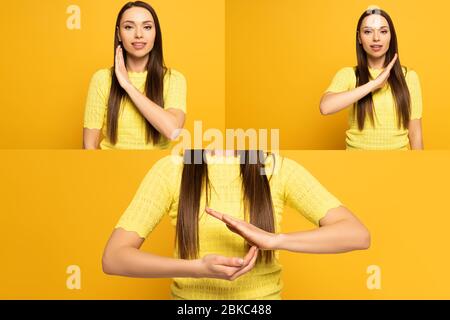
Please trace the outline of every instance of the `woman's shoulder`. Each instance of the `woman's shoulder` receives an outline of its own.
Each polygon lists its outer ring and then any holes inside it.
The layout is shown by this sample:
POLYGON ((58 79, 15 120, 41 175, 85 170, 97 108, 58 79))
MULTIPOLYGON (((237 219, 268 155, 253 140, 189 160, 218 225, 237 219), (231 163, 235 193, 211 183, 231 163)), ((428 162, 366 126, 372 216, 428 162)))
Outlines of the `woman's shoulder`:
POLYGON ((104 84, 108 83, 111 79, 111 69, 109 68, 104 68, 96 70, 92 76, 92 81, 96 82, 97 83, 104 84))
POLYGON ((162 183, 170 188, 175 187, 177 182, 181 176, 181 171, 183 164, 183 158, 180 156, 167 155, 160 158, 154 162, 147 172, 145 180, 146 182, 151 181, 157 181, 162 183))
POLYGON ((97 70, 96 70, 93 75, 94 77, 101 78, 107 78, 111 77, 111 69, 109 68, 102 68, 97 70))
POLYGON ((171 81, 181 81, 186 82, 186 79, 184 75, 179 71, 175 69, 171 68, 169 68, 166 73, 164 77, 171 81))
POLYGON ((266 171, 268 175, 278 176, 281 178, 285 178, 289 177, 292 172, 296 170, 306 170, 298 162, 288 157, 282 155, 278 153, 272 153, 267 155, 265 163, 266 171))
POLYGON ((352 67, 348 66, 347 67, 343 67, 339 69, 336 73, 336 75, 339 75, 344 76, 350 78, 354 78, 356 77, 355 73, 356 67, 352 67))
POLYGON ((402 66, 403 71, 406 79, 418 80, 419 77, 417 72, 412 68, 406 67, 407 66, 402 66))
POLYGON ((181 155, 170 154, 163 157, 156 161, 151 170, 155 170, 167 173, 168 174, 172 172, 177 168, 182 167, 183 163, 183 156, 181 155))
POLYGON ((405 80, 410 91, 415 92, 420 91, 421 86, 420 84, 420 80, 418 74, 414 69, 405 67, 406 66, 402 66, 403 71, 405 76, 405 80))
POLYGON ((356 67, 343 67, 337 71, 333 79, 333 84, 348 87, 354 87, 356 84, 356 67))

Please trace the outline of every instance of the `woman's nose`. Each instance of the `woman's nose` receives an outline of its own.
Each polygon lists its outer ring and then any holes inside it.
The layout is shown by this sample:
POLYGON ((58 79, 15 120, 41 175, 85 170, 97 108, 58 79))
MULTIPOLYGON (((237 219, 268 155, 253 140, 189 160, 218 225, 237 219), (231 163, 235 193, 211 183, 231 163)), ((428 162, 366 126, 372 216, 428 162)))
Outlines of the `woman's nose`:
POLYGON ((141 38, 142 36, 142 30, 141 32, 140 28, 136 28, 136 33, 135 35, 137 38, 141 38))
POLYGON ((376 30, 375 29, 374 34, 373 40, 375 41, 379 41, 379 32, 380 31, 376 30))

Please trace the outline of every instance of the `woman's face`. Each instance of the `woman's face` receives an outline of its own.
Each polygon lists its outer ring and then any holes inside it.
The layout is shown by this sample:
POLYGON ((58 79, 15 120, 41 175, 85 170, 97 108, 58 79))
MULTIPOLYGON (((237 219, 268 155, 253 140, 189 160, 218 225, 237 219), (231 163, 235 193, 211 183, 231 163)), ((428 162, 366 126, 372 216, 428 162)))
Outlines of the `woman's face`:
POLYGON ((127 52, 128 55, 137 58, 141 58, 147 55, 153 48, 156 32, 154 20, 150 12, 144 8, 138 7, 132 7, 124 12, 121 18, 119 29, 119 38, 122 42, 123 49, 127 52))
POLYGON ((359 42, 363 47, 368 56, 375 58, 379 58, 385 55, 389 48, 391 38, 391 34, 387 20, 382 16, 377 14, 373 14, 364 18, 362 22, 361 27, 359 31, 359 42))

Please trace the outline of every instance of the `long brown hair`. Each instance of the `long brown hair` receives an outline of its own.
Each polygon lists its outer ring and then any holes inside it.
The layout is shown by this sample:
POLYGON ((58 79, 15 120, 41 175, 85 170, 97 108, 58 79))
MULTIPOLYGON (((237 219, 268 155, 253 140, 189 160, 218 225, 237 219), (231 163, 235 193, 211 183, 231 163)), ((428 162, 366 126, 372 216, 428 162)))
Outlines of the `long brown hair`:
MULTIPOLYGON (((119 36, 120 21, 125 11, 134 7, 140 7, 148 10, 151 14, 154 20, 156 34, 153 47, 149 54, 147 66, 147 75, 145 87, 145 93, 147 97, 161 107, 164 108, 163 91, 163 80, 167 70, 163 58, 162 37, 160 25, 156 12, 149 4, 141 1, 127 2, 119 12, 116 22, 114 40, 114 59, 116 54, 116 49, 120 43, 119 36)), ((118 120, 121 102, 129 98, 124 89, 120 86, 115 73, 115 58, 114 64, 111 70, 111 85, 108 103, 107 120, 107 135, 108 139, 112 144, 116 144, 117 140, 118 120)), ((146 143, 150 141, 155 145, 161 140, 161 134, 146 119, 146 143)), ((125 64, 127 60, 127 53, 123 50, 125 64)))
MULTIPOLYGON (((364 12, 360 17, 357 25, 356 40, 356 49, 358 66, 356 68, 357 86, 361 86, 369 82, 369 78, 370 74, 367 59, 367 54, 364 49, 358 38, 362 22, 365 17, 374 14, 380 15, 386 19, 389 25, 391 36, 390 45, 385 57, 384 66, 385 68, 394 57, 395 53, 398 53, 398 47, 397 38, 393 22, 389 15, 384 11, 380 9, 375 9, 364 12)), ((389 85, 391 88, 397 112, 398 127, 407 128, 410 120, 410 106, 411 102, 410 95, 400 61, 399 56, 390 73, 388 80, 389 85)), ((374 126, 374 114, 373 95, 370 93, 358 101, 354 106, 357 117, 358 127, 361 131, 364 127, 366 115, 374 126)))
MULTIPOLYGON (((193 259, 197 258, 199 249, 199 234, 198 230, 200 198, 203 191, 206 195, 206 203, 209 204, 210 194, 210 185, 208 177, 208 169, 206 161, 205 150, 186 150, 184 154, 184 163, 180 187, 180 192, 176 230, 176 239, 179 257, 183 259, 193 259)), ((274 212, 269 183, 265 170, 265 156, 262 151, 248 150, 237 151, 240 156, 240 175, 242 179, 242 192, 246 221, 268 232, 275 232, 274 212)), ((274 253, 272 250, 264 250, 258 258, 258 262, 262 261, 269 263, 274 259, 274 253)), ((246 242, 246 249, 250 248, 246 242)))

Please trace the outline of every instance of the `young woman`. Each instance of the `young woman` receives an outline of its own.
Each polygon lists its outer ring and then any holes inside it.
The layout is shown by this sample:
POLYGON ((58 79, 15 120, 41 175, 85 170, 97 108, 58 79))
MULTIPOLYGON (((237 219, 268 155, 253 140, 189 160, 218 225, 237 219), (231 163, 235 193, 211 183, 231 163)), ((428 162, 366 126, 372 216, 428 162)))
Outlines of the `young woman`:
POLYGON ((130 205, 121 216, 104 250, 102 262, 104 273, 132 277, 157 278, 168 277, 175 279, 171 287, 173 299, 281 299, 281 267, 278 261, 278 250, 308 253, 338 253, 368 248, 370 244, 370 235, 366 227, 304 168, 294 161, 274 154, 266 155, 262 152, 246 151, 223 153, 198 151, 185 151, 185 156, 168 156, 158 161, 147 174, 130 205), (175 258, 164 257, 141 251, 140 247, 165 214, 169 215, 176 230, 175 258), (292 206, 319 228, 312 230, 289 233, 280 233, 280 222, 284 205, 292 206))
POLYGON ((171 140, 175 139, 180 129, 184 126, 186 107, 186 84, 185 79, 181 73, 173 69, 167 69, 164 64, 161 31, 157 15, 153 8, 145 2, 138 1, 127 3, 120 11, 117 18, 115 32, 115 59, 113 68, 100 70, 95 73, 91 81, 88 94, 84 118, 84 149, 159 149, 166 148, 171 140), (104 138, 100 141, 101 132, 104 138))
POLYGON ((397 38, 392 20, 386 12, 375 7, 364 12, 358 21, 356 35, 357 66, 344 68, 336 74, 331 84, 321 99, 320 108, 321 113, 325 115, 333 114, 352 105, 349 115, 349 128, 346 133, 346 139, 347 149, 385 150, 418 149, 423 149, 421 117, 422 117, 422 102, 421 89, 417 72, 401 66, 398 54, 397 38))

